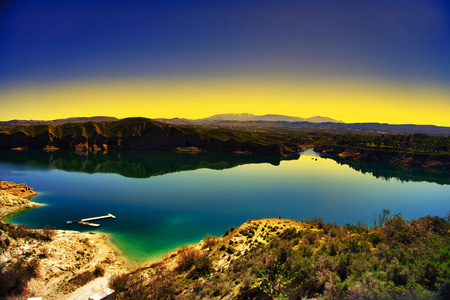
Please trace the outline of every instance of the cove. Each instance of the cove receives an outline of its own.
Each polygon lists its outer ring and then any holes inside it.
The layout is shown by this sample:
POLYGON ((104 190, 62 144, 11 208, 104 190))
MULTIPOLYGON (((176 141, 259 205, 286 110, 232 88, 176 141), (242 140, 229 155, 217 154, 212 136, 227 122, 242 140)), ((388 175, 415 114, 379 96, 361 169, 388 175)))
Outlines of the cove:
POLYGON ((60 150, 49 152, 39 150, 17 151, 0 151, 0 179, 20 183, 26 183, 40 194, 32 200, 46 205, 13 217, 9 221, 16 224, 26 224, 32 227, 42 228, 49 225, 58 229, 86 231, 98 231, 110 234, 111 240, 127 258, 136 263, 159 257, 168 251, 184 244, 197 242, 207 234, 221 235, 232 226, 238 226, 248 219, 279 217, 302 220, 320 217, 324 220, 342 225, 359 221, 372 226, 372 216, 387 208, 393 213, 401 213, 406 220, 427 215, 444 217, 449 210, 450 180, 450 171, 414 167, 406 167, 384 163, 351 161, 336 157, 322 157, 310 149, 299 154, 284 158, 273 156, 207 152, 183 153, 164 151, 126 151, 102 153, 81 153, 60 150), (67 225, 65 221, 104 215, 108 213, 115 215, 118 219, 97 221, 103 226, 98 229, 77 225, 67 225))

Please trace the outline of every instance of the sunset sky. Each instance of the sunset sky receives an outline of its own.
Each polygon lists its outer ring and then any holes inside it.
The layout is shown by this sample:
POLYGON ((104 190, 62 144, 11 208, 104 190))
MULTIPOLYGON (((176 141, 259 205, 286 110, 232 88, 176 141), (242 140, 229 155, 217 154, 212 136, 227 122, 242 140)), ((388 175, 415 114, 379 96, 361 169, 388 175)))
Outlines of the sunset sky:
POLYGON ((446 0, 339 0, 293 1, 239 0, 198 1, 194 0, 140 1, 92 0, 86 1, 24 0, 20 1, 0 1, 0 121, 15 119, 50 119, 85 116, 114 116, 119 118, 137 116, 153 118, 200 118, 221 113, 281 114, 303 117, 321 115, 348 122, 368 122, 428 124, 450 126, 450 2, 446 0))

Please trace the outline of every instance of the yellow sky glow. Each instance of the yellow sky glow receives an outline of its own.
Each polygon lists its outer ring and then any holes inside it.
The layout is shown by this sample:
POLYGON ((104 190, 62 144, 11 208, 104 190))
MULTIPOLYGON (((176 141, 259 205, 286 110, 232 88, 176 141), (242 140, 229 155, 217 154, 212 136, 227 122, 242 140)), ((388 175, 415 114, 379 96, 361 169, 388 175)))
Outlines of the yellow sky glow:
POLYGON ((320 79, 290 78, 286 79, 254 78, 203 78, 193 79, 147 79, 98 81, 22 87, 0 92, 0 120, 23 119, 46 120, 71 117, 92 116, 114 116, 120 118, 138 116, 153 118, 201 118, 220 113, 280 114, 303 117, 326 116, 346 122, 375 122, 397 124, 430 124, 442 126, 450 126, 450 88, 412 84, 397 84, 374 80, 352 79, 320 79))

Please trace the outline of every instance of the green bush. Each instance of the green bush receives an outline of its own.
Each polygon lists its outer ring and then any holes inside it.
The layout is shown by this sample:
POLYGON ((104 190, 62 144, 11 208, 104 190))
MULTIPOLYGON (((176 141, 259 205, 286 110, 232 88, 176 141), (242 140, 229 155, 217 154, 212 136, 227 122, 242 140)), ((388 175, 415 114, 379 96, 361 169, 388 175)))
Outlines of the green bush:
POLYGON ((234 248, 230 246, 228 246, 226 252, 229 254, 234 254, 236 252, 235 248, 234 248))
POLYGON ((208 275, 212 270, 212 262, 210 258, 208 256, 204 255, 199 257, 195 259, 194 264, 194 268, 190 273, 188 277, 192 279, 196 279, 202 276, 208 275))

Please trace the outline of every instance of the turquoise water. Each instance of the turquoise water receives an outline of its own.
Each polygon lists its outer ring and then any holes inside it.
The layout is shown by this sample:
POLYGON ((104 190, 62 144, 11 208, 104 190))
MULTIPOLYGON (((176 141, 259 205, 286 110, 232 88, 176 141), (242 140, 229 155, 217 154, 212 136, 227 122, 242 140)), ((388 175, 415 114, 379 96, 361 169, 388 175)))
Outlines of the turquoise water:
POLYGON ((0 175, 2 180, 25 183, 40 193, 33 200, 47 205, 29 211, 10 220, 14 223, 42 228, 47 225, 60 229, 87 231, 94 230, 111 234, 112 241, 129 259, 138 263, 156 257, 183 244, 197 242, 207 234, 220 235, 232 226, 238 226, 248 219, 271 217, 281 217, 301 220, 319 217, 342 225, 361 221, 371 226, 373 214, 389 208, 392 213, 401 213, 407 219, 428 215, 444 216, 450 210, 450 172, 420 168, 408 168, 387 164, 355 162, 334 158, 322 158, 311 150, 281 161, 275 157, 204 152, 195 154, 149 151, 111 152, 105 155, 99 153, 86 155, 73 152, 59 150, 54 152, 34 151, 0 151, 0 175), (103 226, 96 229, 79 225, 67 225, 66 221, 108 214, 114 214, 118 219, 97 221, 103 226))

